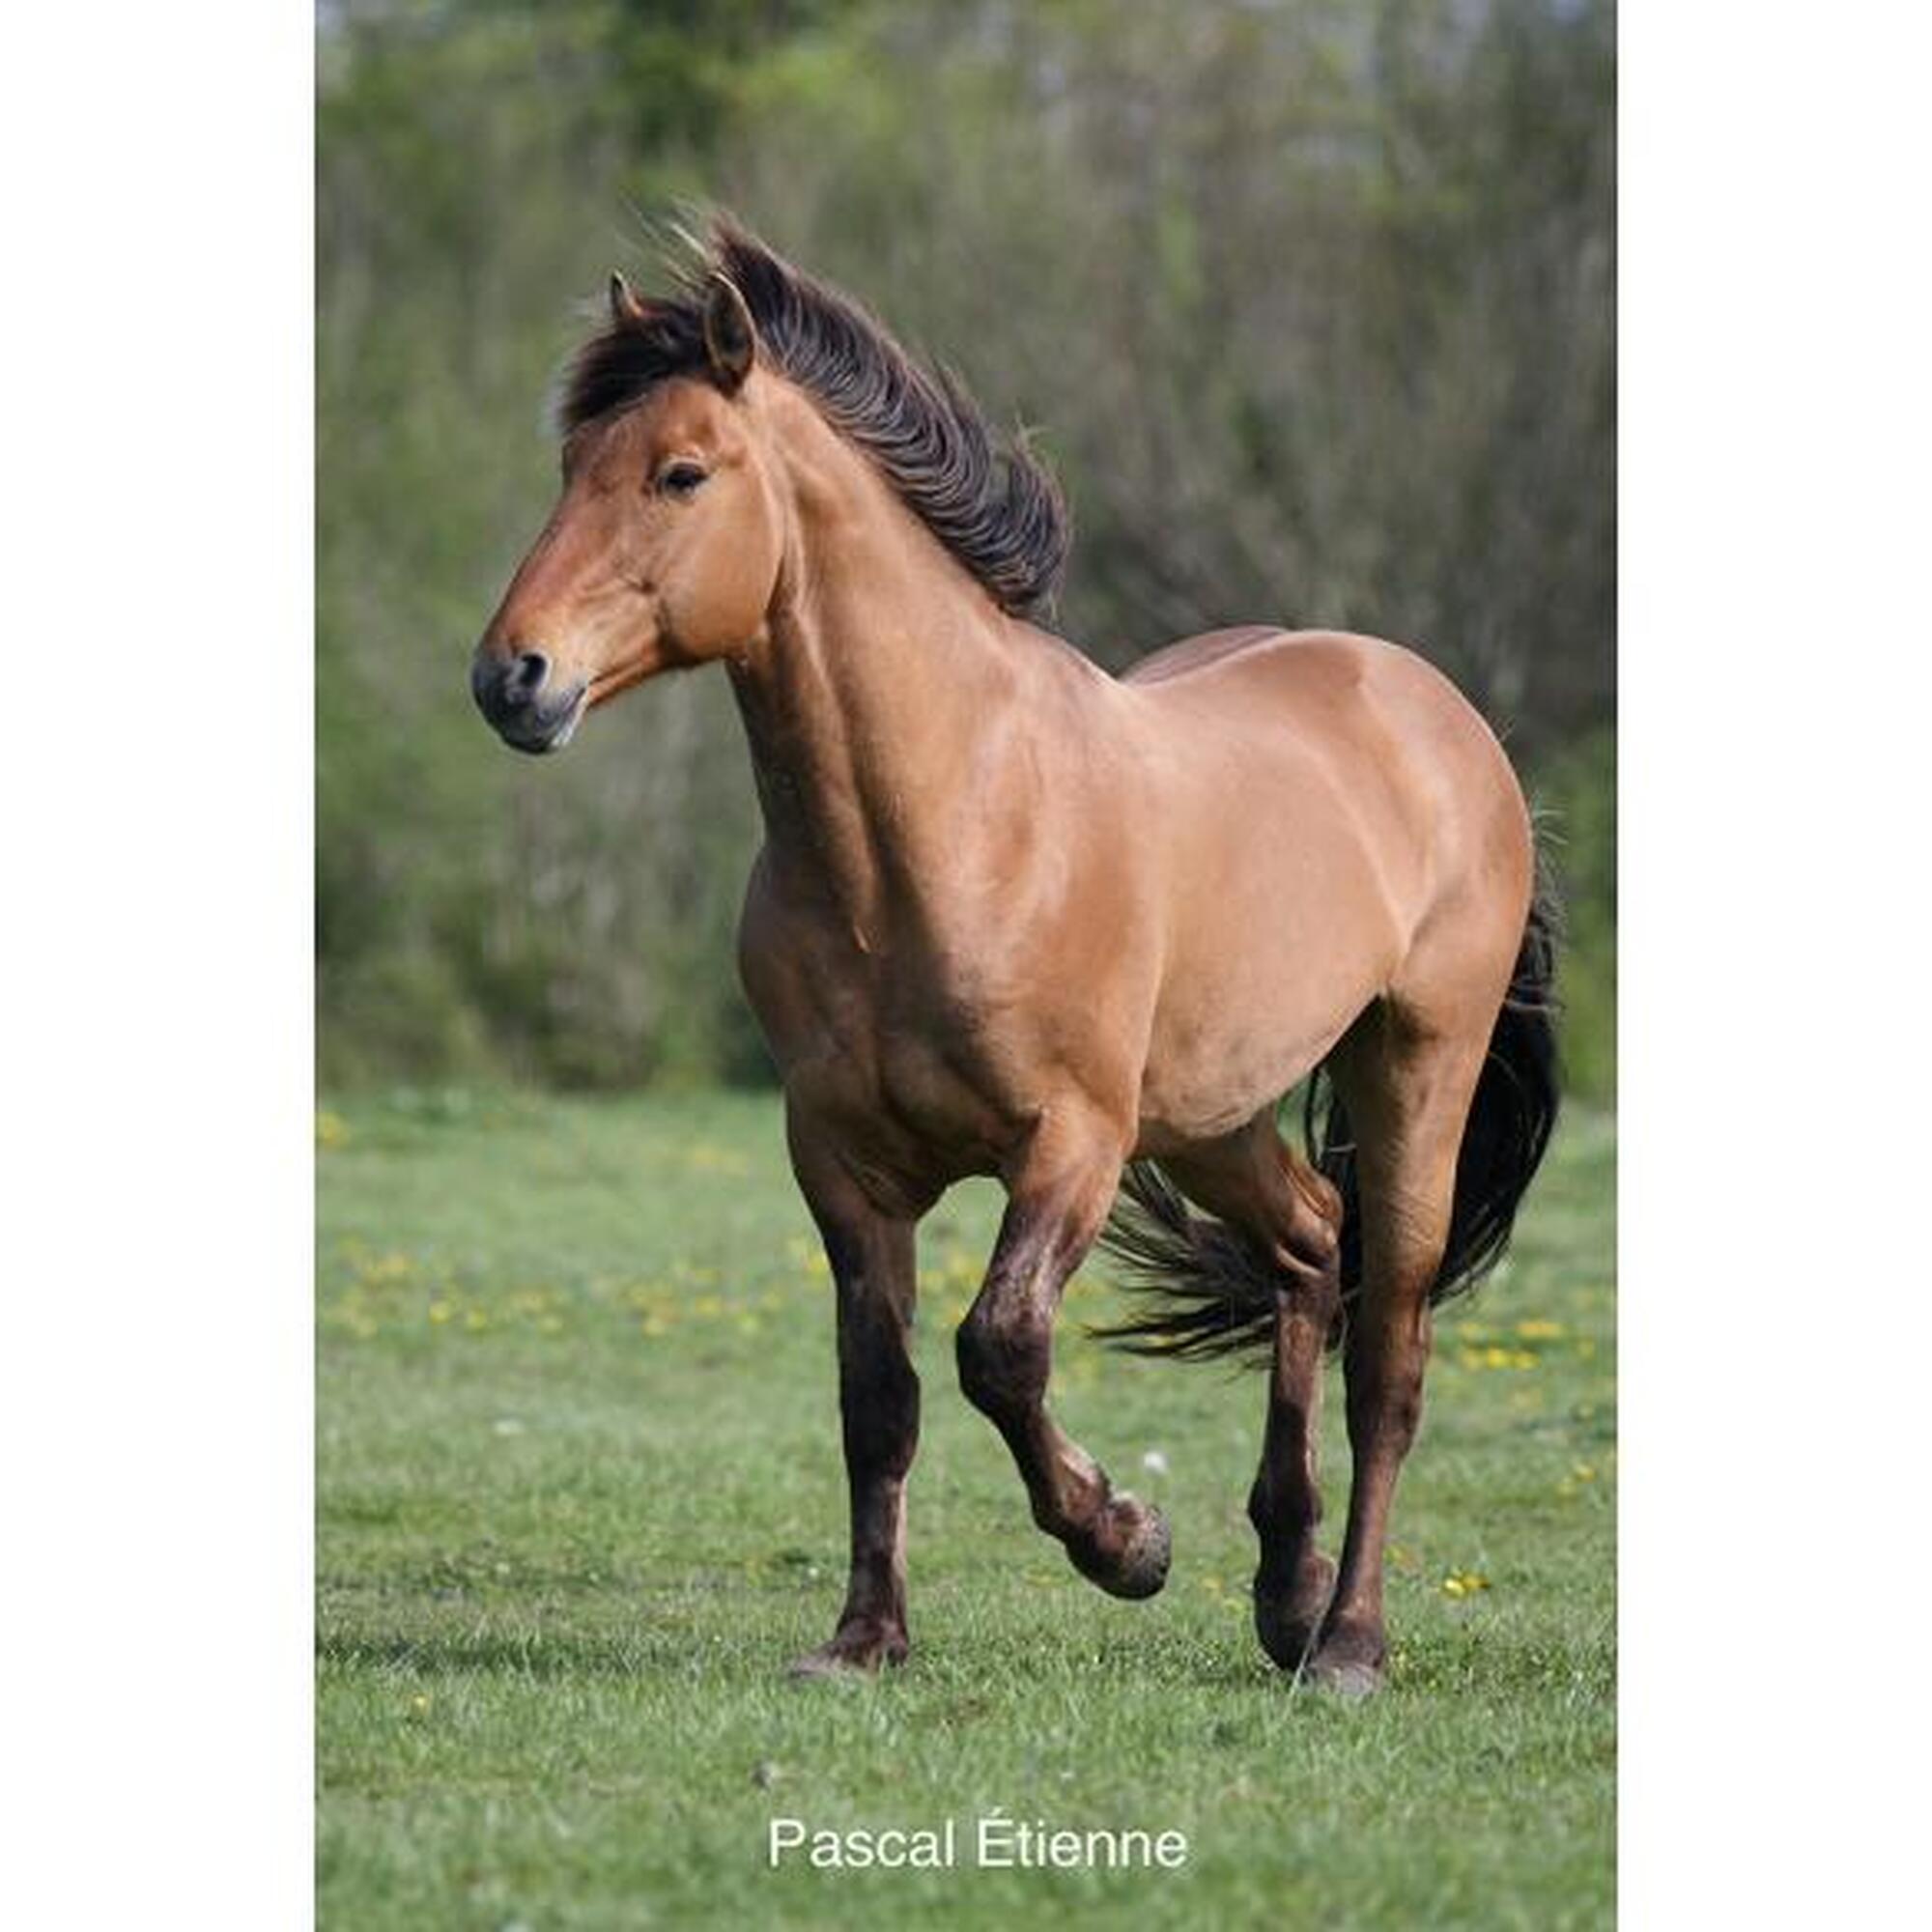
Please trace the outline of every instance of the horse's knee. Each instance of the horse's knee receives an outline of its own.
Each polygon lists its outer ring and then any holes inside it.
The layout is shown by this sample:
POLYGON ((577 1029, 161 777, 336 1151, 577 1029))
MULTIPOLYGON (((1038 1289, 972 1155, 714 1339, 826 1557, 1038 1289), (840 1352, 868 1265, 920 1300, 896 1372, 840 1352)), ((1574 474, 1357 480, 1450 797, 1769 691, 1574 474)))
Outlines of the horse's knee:
POLYGON ((920 1422, 920 1388, 917 1375, 904 1360, 891 1360, 845 1376, 842 1385, 842 1435, 848 1465, 864 1475, 894 1480, 902 1479, 909 1471, 917 1450, 920 1422))
POLYGON ((1045 1318, 1030 1307, 1000 1307, 976 1303, 962 1321, 954 1340, 960 1384, 969 1401, 989 1416, 1015 1412, 1041 1402, 1044 1397, 1050 1370, 1050 1327, 1045 1318))

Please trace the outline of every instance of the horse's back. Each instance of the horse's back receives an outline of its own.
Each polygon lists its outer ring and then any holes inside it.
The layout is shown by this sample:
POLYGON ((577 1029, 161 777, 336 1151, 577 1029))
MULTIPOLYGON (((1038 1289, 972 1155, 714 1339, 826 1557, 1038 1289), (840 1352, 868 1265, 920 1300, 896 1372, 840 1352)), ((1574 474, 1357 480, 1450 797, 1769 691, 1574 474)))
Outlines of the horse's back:
POLYGON ((1442 827, 1442 814, 1482 817, 1481 805, 1491 803, 1509 820, 1520 810, 1520 791, 1494 734, 1476 707, 1428 660, 1406 646, 1360 634, 1246 626, 1201 634, 1155 652, 1127 671, 1122 683, 1145 696, 1154 730, 1192 737, 1237 759, 1248 746, 1269 744, 1302 774, 1320 772, 1362 802, 1378 792, 1418 830, 1442 827))
POLYGON ((1123 675, 1123 682, 1136 685, 1156 684, 1199 670, 1268 641, 1292 639, 1298 635, 1272 626, 1249 625, 1226 628, 1184 639, 1156 651, 1136 663, 1123 675))
POLYGON ((1162 648, 1131 667, 1122 681, 1164 701, 1226 707, 1238 712, 1264 690, 1318 706, 1363 701, 1393 709, 1411 724, 1435 714, 1461 730, 1490 734, 1474 706, 1440 670, 1410 647, 1367 635, 1328 630, 1293 631, 1267 626, 1240 626, 1197 635, 1162 648))

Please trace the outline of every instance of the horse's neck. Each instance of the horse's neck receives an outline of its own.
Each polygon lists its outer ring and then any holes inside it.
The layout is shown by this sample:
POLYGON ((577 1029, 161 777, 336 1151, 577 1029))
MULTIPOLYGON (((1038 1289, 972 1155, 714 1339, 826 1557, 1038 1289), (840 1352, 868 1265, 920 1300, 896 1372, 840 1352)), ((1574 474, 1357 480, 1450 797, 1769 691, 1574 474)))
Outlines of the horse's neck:
POLYGON ((961 571, 932 554, 931 542, 895 506, 879 520, 802 518, 764 640, 731 670, 751 747, 771 859, 784 882, 863 932, 870 930, 886 906, 914 900, 985 811, 986 789, 1027 727, 1027 687, 1042 670, 1029 662, 1028 640, 961 571))

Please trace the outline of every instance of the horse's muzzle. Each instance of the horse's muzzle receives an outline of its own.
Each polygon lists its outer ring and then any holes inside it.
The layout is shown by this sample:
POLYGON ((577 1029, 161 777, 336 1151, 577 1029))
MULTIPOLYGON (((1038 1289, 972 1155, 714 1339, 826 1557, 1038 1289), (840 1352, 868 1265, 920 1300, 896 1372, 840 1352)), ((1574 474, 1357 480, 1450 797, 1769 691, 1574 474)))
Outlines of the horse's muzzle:
POLYGON ((580 681, 560 691, 551 688, 551 661, 541 651, 524 650, 503 658, 479 650, 471 664, 470 688, 479 711, 509 747, 537 755, 561 750, 569 741, 583 711, 586 686, 580 681))

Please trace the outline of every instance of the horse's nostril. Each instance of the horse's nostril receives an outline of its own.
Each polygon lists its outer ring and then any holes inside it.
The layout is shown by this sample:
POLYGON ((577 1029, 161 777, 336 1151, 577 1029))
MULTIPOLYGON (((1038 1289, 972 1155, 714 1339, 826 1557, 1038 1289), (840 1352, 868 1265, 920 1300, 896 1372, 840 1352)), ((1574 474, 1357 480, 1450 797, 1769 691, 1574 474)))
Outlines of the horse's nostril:
POLYGON ((551 660, 542 651, 525 650, 505 658, 487 650, 479 650, 471 665, 470 679, 472 694, 486 720, 498 730, 536 709, 551 669, 551 660))

